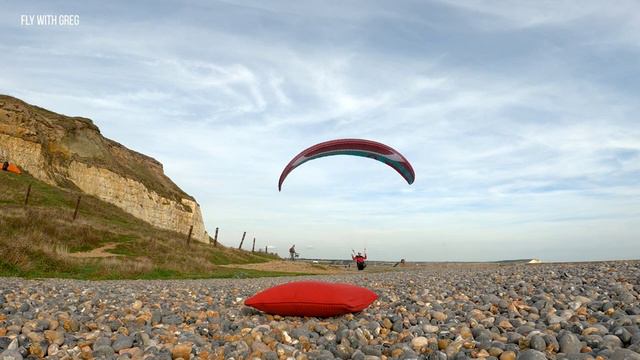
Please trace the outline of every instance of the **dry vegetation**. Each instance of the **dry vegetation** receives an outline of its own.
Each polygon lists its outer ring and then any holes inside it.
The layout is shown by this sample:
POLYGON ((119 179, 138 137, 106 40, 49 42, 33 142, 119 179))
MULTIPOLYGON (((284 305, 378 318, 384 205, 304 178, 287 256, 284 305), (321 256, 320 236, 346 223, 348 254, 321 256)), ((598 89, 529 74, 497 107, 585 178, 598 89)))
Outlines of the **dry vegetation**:
POLYGON ((18 176, 0 171, 0 276, 51 277, 69 277, 91 279, 153 278, 243 277, 280 275, 289 273, 236 268, 222 265, 260 263, 278 259, 273 255, 254 253, 194 242, 187 244, 185 235, 155 228, 133 217, 116 207, 89 196, 83 195, 77 221, 72 220, 77 193, 53 187, 38 181, 26 174, 18 176), (103 247, 108 244, 113 244, 106 252, 121 255, 110 257, 83 257, 70 255, 103 247), (24 198, 29 182, 32 188, 28 206, 24 206, 24 198))
POLYGON ((259 263, 224 265, 223 266, 240 268, 244 269, 266 271, 273 271, 320 274, 342 274, 351 272, 352 273, 356 271, 355 267, 351 268, 346 268, 343 266, 337 266, 316 264, 305 261, 269 261, 271 262, 259 263))

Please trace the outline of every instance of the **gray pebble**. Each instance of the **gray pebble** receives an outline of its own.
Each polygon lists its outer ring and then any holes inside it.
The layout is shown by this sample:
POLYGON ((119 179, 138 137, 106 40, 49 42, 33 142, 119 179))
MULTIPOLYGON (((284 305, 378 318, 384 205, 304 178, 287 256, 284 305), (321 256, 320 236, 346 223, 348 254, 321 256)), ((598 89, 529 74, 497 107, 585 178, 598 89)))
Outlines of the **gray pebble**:
POLYGON ((380 346, 366 345, 362 348, 362 352, 366 355, 381 356, 382 354, 381 348, 380 346))
POLYGON ((163 315, 161 322, 164 324, 172 325, 176 325, 181 324, 184 320, 185 319, 181 316, 176 314, 172 314, 164 316, 163 315))
POLYGON ((365 355, 362 351, 358 350, 357 350, 355 351, 354 351, 351 357, 352 360, 363 360, 365 359, 365 355))
POLYGON ((535 350, 530 349, 520 353, 517 358, 519 360, 546 360, 546 356, 542 352, 535 350))
POLYGON ((392 327, 393 331, 398 332, 402 332, 403 328, 403 322, 401 320, 397 320, 399 321, 394 322, 392 327))
POLYGON ((129 336, 120 335, 116 337, 111 346, 112 347, 114 351, 118 352, 123 349, 131 348, 133 345, 133 341, 134 341, 133 337, 129 336))
POLYGON ((543 352, 546 348, 546 343, 542 336, 538 335, 534 335, 530 340, 530 348, 536 350, 543 352))
POLYGON ((622 342, 624 344, 629 344, 631 341, 633 335, 632 335, 630 331, 623 327, 618 327, 620 328, 615 329, 612 331, 613 335, 617 336, 622 342))
POLYGON ((429 360, 447 360, 447 355, 441 351, 435 351, 428 355, 427 358, 429 360))
POLYGON ((602 340, 602 344, 601 346, 609 349, 614 350, 617 348, 622 347, 622 342, 619 337, 618 337, 614 335, 605 335, 602 340))
POLYGON ((112 342, 110 338, 105 336, 100 336, 102 337, 98 337, 93 344, 94 348, 98 346, 108 346, 110 347, 112 342))
POLYGON ((115 353, 114 349, 110 346, 106 345, 94 345, 93 350, 93 354, 95 358, 103 357, 108 358, 114 355, 115 353))
POLYGON ((11 342, 12 341, 11 338, 7 337, 0 337, 0 352, 4 351, 4 350, 8 349, 9 345, 11 342))
POLYGON ((586 353, 576 353, 572 354, 567 354, 562 357, 561 358, 561 359, 572 360, 593 360, 594 358, 590 354, 586 353))
POLYGON ((23 360, 23 356, 22 355, 19 351, 15 350, 5 350, 4 352, 0 353, 0 359, 5 360, 23 360))
POLYGON ((153 325, 161 323, 162 319, 162 311, 158 310, 153 310, 152 313, 151 320, 151 324, 153 325))
POLYGON ((565 332, 559 339, 560 351, 566 354, 570 354, 579 353, 582 346, 580 341, 575 334, 569 332, 565 332))
POLYGON ((639 354, 628 349, 625 349, 619 348, 617 349, 616 349, 611 357, 611 360, 640 360, 640 354, 639 354))

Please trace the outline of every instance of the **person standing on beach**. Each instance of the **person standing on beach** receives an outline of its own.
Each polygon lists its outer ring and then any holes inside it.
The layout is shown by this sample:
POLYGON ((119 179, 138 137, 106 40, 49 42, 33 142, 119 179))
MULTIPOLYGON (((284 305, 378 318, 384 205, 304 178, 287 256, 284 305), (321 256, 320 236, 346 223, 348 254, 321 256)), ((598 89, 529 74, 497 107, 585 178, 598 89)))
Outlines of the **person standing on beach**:
POLYGON ((364 269, 366 266, 365 260, 367 259, 366 248, 364 251, 364 256, 359 252, 358 251, 357 255, 352 254, 352 258, 356 263, 357 267, 359 271, 364 270, 364 269))
POLYGON ((289 249, 290 254, 290 258, 293 262, 295 259, 296 252, 295 249, 295 244, 289 249))

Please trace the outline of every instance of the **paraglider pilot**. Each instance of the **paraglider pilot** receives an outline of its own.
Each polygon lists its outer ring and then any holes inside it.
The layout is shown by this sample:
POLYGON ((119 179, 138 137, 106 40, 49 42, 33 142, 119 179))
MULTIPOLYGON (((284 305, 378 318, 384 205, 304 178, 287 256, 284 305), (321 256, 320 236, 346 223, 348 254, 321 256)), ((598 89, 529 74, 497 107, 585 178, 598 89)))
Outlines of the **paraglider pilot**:
POLYGON ((293 262, 295 259, 296 254, 297 256, 295 248, 295 243, 289 250, 290 254, 290 258, 293 262))
POLYGON ((359 271, 363 270, 366 266, 365 260, 367 259, 366 248, 364 251, 364 257, 359 251, 356 256, 355 252, 352 250, 352 259, 356 262, 357 267, 359 271))

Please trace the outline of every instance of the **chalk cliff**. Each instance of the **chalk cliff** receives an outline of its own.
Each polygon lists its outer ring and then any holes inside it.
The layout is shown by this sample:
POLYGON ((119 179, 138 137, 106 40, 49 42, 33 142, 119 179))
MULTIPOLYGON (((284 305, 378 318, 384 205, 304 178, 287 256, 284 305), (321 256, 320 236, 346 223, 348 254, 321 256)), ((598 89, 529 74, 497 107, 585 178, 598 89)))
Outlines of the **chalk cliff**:
POLYGON ((162 164, 152 158, 131 150, 116 142, 104 137, 90 119, 64 116, 26 103, 10 96, 0 95, 0 160, 14 162, 33 176, 52 185, 79 190, 113 204, 135 216, 157 227, 186 234, 193 224, 192 239, 208 243, 208 239, 199 205, 194 198, 185 193, 164 174, 162 164))

